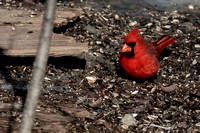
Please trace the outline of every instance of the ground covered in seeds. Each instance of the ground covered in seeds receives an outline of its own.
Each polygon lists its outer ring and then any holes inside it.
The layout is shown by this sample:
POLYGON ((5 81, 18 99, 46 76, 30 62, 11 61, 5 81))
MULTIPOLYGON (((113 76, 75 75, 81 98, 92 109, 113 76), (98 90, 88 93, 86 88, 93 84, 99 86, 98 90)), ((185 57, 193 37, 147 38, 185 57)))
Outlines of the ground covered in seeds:
MULTIPOLYGON (((105 132, 109 133, 116 132, 196 132, 200 131, 200 44, 200 19, 197 15, 193 14, 180 13, 176 11, 169 12, 138 6, 132 10, 123 11, 115 10, 104 2, 98 3, 86 1, 77 3, 73 1, 63 4, 61 3, 57 5, 69 8, 81 7, 84 13, 76 20, 68 25, 66 30, 63 34, 72 36, 76 38, 78 42, 88 42, 89 48, 89 53, 83 54, 78 58, 72 57, 50 58, 44 82, 44 86, 37 109, 37 114, 33 129, 34 132, 105 132), (162 35, 169 35, 177 38, 176 42, 164 50, 160 59, 161 66, 159 71, 154 78, 142 80, 133 78, 126 75, 120 67, 118 59, 118 54, 122 44, 123 39, 135 26, 140 26, 139 33, 147 40, 155 41, 162 35)), ((27 86, 31 78, 32 66, 32 58, 24 59, 19 59, 21 63, 15 62, 11 64, 7 62, 1 65, 0 96, 1 105, 0 106, 0 130, 6 132, 13 132, 17 130, 22 117, 22 113, 20 108, 24 100, 27 86)))

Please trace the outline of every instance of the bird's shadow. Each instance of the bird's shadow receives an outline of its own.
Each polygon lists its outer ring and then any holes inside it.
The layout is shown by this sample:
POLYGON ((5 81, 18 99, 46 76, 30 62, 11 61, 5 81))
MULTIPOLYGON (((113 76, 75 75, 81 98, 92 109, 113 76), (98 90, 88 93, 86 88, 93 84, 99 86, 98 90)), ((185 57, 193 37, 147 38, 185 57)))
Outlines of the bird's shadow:
POLYGON ((138 83, 143 83, 147 81, 149 82, 153 82, 156 78, 157 80, 157 75, 154 75, 153 77, 142 79, 133 77, 127 74, 124 70, 120 65, 119 63, 117 66, 116 72, 118 76, 124 79, 127 79, 133 82, 134 81, 136 81, 138 83))
POLYGON ((161 52, 160 58, 159 56, 159 61, 163 59, 165 57, 171 56, 170 55, 172 52, 172 50, 166 48, 162 50, 164 51, 161 52))

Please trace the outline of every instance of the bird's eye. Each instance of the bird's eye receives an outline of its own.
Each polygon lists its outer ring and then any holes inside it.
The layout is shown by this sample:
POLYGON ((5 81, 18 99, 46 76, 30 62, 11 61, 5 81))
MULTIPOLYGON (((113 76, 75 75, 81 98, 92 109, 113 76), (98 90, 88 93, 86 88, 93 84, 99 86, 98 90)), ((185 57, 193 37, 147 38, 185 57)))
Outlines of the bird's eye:
POLYGON ((133 47, 136 45, 136 42, 132 42, 130 43, 126 43, 128 46, 133 47))

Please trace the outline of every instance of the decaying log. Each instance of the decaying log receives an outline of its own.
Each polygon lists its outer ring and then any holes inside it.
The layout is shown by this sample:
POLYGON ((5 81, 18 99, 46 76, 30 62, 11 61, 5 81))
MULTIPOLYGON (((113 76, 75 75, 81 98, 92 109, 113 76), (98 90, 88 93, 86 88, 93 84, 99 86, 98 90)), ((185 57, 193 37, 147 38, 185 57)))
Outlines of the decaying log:
MULTIPOLYGON (((24 10, 14 9, 9 10, 7 9, 2 9, 1 7, 0 12, 0 54, 2 55, 20 57, 35 56, 38 44, 39 37, 41 29, 43 12, 36 12, 24 10)), ((50 51, 49 56, 57 57, 66 56, 77 56, 84 52, 88 52, 88 44, 86 43, 80 43, 76 42, 74 38, 60 34, 53 33, 53 34, 50 51)), ((68 21, 72 21, 76 19, 82 12, 82 10, 80 9, 64 9, 58 8, 56 12, 55 21, 55 26, 62 25, 67 25, 68 21)))

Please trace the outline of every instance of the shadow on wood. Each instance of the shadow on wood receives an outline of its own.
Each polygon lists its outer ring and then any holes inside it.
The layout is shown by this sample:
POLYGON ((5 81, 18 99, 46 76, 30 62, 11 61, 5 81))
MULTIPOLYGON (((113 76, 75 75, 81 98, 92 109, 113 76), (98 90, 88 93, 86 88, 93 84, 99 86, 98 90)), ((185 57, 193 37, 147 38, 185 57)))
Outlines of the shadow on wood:
MULTIPOLYGON (((63 57, 49 57, 48 64, 51 64, 56 66, 57 67, 63 67, 67 69, 85 69, 86 61, 87 60, 76 57, 70 56, 67 56, 63 57)), ((11 65, 14 66, 23 66, 21 65, 28 66, 32 66, 33 64, 33 62, 35 58, 33 57, 11 57, 3 55, 1 55, 0 58, 1 63, 0 66, 2 67, 11 65)))

